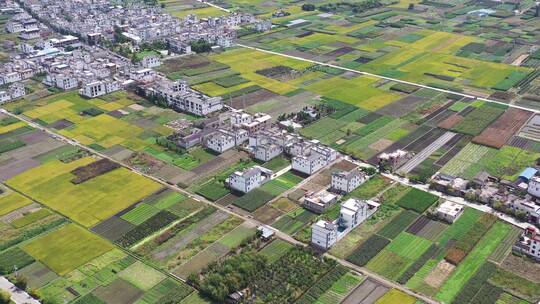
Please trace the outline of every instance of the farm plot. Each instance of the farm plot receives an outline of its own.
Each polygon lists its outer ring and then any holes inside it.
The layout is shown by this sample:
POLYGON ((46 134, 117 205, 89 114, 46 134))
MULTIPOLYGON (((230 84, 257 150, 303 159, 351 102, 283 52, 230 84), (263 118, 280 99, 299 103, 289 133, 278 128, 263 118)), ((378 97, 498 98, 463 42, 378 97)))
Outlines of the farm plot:
POLYGON ((150 180, 133 173, 123 167, 77 185, 70 182, 75 177, 70 171, 93 162, 93 158, 86 157, 66 164, 57 160, 48 162, 8 180, 7 184, 76 221, 88 227, 94 225, 131 205, 135 202, 158 190, 160 185, 150 180))
POLYGON ((438 201, 438 197, 430 193, 419 190, 415 188, 412 188, 402 197, 397 201, 397 205, 398 205, 406 209, 412 210, 422 214, 426 210, 432 205, 438 201))
POLYGON ((276 261, 281 258, 284 254, 293 247, 293 245, 289 243, 279 239, 276 239, 262 249, 259 253, 260 254, 266 257, 268 262, 272 263, 276 261))
POLYGON ((506 111, 506 107, 500 106, 495 106, 491 104, 485 104, 475 109, 470 113, 468 114, 460 121, 451 128, 454 131, 465 134, 474 136, 478 135, 487 127, 500 116, 506 111))
POLYGON ((32 241, 21 248, 36 259, 42 262, 59 275, 63 275, 71 271, 94 258, 112 249, 113 245, 95 236, 89 232, 73 224, 70 224, 32 241))
POLYGON ((407 210, 402 212, 389 223, 377 232, 379 235, 389 239, 393 239, 397 236, 403 231, 412 223, 418 218, 419 214, 409 210, 407 210))
POLYGON ((461 289, 487 259, 491 253, 504 239, 511 228, 509 225, 498 222, 493 225, 493 226, 463 261, 455 270, 441 287, 436 296, 437 299, 446 302, 451 302, 461 289))
POLYGON ((367 268, 384 276, 395 281, 431 246, 431 242, 422 238, 413 235, 405 232, 402 232, 387 246, 367 264, 367 268))
POLYGON ((510 108, 486 129, 472 140, 475 143, 499 149, 521 128, 523 124, 528 121, 532 114, 531 112, 525 111, 520 109, 510 108))

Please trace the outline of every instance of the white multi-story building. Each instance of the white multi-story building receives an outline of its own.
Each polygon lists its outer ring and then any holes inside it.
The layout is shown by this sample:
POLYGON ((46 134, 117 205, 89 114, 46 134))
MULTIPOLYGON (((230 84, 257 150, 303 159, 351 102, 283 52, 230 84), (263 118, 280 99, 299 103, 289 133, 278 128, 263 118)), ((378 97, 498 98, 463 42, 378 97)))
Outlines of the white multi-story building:
POLYGON ((40 38, 40 30, 38 29, 25 29, 20 32, 19 33, 18 37, 25 40, 28 40, 40 38))
POLYGON ((8 90, 8 92, 10 95, 12 100, 22 97, 26 95, 26 92, 24 84, 19 82, 20 83, 15 83, 10 86, 8 90))
POLYGON ((255 159, 263 161, 268 161, 276 157, 282 153, 284 149, 280 146, 275 144, 262 144, 257 146, 256 146, 253 151, 253 155, 255 159))
POLYGON ((537 261, 540 261, 540 231, 535 226, 531 226, 526 229, 525 230, 520 238, 513 247, 513 250, 517 252, 526 254, 537 261))
POLYGON ((345 229, 351 230, 357 226, 369 217, 374 211, 378 206, 378 204, 371 202, 367 202, 359 200, 352 198, 350 198, 341 205, 340 215, 339 220, 339 226, 345 229))
POLYGON ((131 76, 134 80, 145 83, 149 83, 143 86, 148 95, 155 95, 160 96, 166 99, 169 106, 178 110, 191 113, 200 116, 206 116, 214 112, 220 111, 223 107, 223 100, 219 97, 210 97, 200 93, 200 92, 190 89, 185 81, 172 81, 156 73, 150 69, 145 69, 134 72, 131 76))
POLYGON ((326 250, 330 248, 337 240, 337 231, 338 227, 335 223, 328 221, 323 220, 319 220, 314 224, 312 226, 312 234, 311 243, 316 246, 326 250))
POLYGON ((0 104, 6 103, 7 102, 11 100, 11 98, 7 91, 0 91, 0 104))
POLYGON ((436 210, 437 216, 441 219, 450 223, 453 223, 460 217, 464 210, 464 207, 461 205, 450 201, 446 201, 440 205, 436 210))
POLYGON ((229 134, 219 131, 213 133, 206 136, 203 140, 204 146, 218 153, 222 153, 234 147, 235 147, 235 138, 229 134))
POLYGON ((355 169, 348 171, 343 171, 333 172, 331 176, 331 188, 335 191, 341 193, 350 193, 364 182, 366 178, 362 172, 355 168, 355 169))
POLYGON ((3 104, 10 101, 17 99, 26 95, 26 91, 23 83, 18 82, 11 85, 10 85, 7 91, 0 91, 0 104, 3 104))
POLYGON ((528 216, 529 221, 536 224, 540 224, 540 206, 534 202, 526 198, 517 198, 508 201, 506 205, 510 209, 515 212, 520 211, 524 213, 528 216))
POLYGON ((315 153, 307 156, 296 156, 292 158, 292 169, 310 176, 326 166, 329 163, 320 155, 315 153))
POLYGON ((262 167, 258 166, 254 166, 243 171, 237 171, 231 174, 227 180, 227 183, 231 189, 244 193, 247 193, 254 189, 259 187, 263 184, 270 180, 273 173, 272 171, 262 167))
POLYGON ((105 85, 102 81, 97 81, 86 84, 83 85, 79 92, 81 96, 82 95, 87 97, 92 98, 98 97, 106 94, 106 90, 105 85))
POLYGON ((149 55, 151 56, 145 56, 141 61, 142 66, 146 68, 152 68, 157 67, 161 65, 161 61, 159 57, 157 56, 149 55))
POLYGON ((528 185, 527 191, 529 194, 538 198, 540 198, 540 177, 538 176, 534 176, 530 178, 528 185))
POLYGON ((20 81, 23 79, 21 73, 17 72, 13 72, 9 73, 4 74, 6 75, 0 76, 2 79, 1 83, 4 84, 11 83, 15 82, 20 81))
POLYGON ((78 80, 74 77, 68 74, 47 74, 46 79, 45 77, 44 83, 53 86, 55 86, 64 90, 68 90, 73 89, 78 87, 78 80))
POLYGON ((340 214, 339 218, 332 222, 320 220, 312 226, 312 244, 323 249, 328 249, 336 242, 342 238, 353 229, 359 225, 372 215, 378 209, 379 204, 372 201, 363 201, 352 198, 350 198, 341 205, 340 214))

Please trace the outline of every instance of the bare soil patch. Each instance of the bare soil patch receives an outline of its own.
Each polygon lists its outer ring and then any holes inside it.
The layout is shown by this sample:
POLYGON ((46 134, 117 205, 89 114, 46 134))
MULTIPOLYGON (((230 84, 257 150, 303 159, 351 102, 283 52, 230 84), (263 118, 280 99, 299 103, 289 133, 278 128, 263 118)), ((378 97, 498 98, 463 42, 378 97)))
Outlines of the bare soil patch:
POLYGON ((435 288, 437 288, 441 287, 441 286, 451 273, 454 270, 455 266, 451 264, 444 260, 443 260, 437 264, 437 266, 433 269, 431 273, 429 273, 425 279, 425 282, 429 285, 435 288))

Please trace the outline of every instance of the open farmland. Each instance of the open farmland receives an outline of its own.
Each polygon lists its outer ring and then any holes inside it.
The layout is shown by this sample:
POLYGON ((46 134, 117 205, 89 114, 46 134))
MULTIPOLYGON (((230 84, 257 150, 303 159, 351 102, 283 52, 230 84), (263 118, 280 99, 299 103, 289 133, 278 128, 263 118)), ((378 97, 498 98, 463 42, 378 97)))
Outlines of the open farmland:
POLYGON ((122 168, 115 170, 77 185, 70 182, 75 177, 70 171, 93 162, 93 158, 87 157, 68 163, 64 163, 60 161, 52 161, 23 173, 7 181, 8 185, 88 227, 96 224, 156 191, 160 188, 160 185, 122 168))

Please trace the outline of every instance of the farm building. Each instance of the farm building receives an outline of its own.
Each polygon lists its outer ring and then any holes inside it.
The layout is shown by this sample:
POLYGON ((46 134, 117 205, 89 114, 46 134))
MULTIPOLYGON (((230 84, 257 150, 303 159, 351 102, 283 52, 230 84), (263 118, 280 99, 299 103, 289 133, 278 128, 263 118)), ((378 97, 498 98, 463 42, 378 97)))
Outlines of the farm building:
POLYGON ((325 190, 312 194, 310 194, 305 196, 303 203, 303 207, 316 213, 322 213, 337 201, 337 196, 325 190))
POLYGON ((316 246, 325 249, 329 249, 337 240, 337 228, 338 228, 336 224, 332 222, 323 220, 318 220, 312 227, 312 236, 311 243, 316 246))
POLYGON ((437 209, 437 216, 441 219, 446 221, 450 223, 453 223, 460 217, 464 210, 464 207, 461 205, 450 201, 446 201, 440 205, 437 209))
POLYGON ((366 201, 350 198, 341 205, 339 218, 332 222, 321 220, 312 225, 312 238, 311 243, 315 246, 324 249, 328 249, 339 240, 349 233, 353 229, 359 225, 377 211, 379 204, 372 201, 366 201))
POLYGON ((272 171, 262 167, 258 166, 254 166, 243 171, 237 171, 231 174, 226 181, 230 188, 234 190, 239 191, 243 193, 247 193, 254 189, 259 187, 263 184, 270 180, 273 173, 272 171))
POLYGON ((349 171, 343 171, 333 172, 331 178, 331 189, 339 193, 350 193, 359 186, 367 179, 364 173, 355 168, 349 171))
POLYGON ((529 226, 523 233, 519 240, 514 244, 513 248, 514 252, 523 253, 529 256, 537 261, 540 261, 540 232, 537 227, 529 226))

